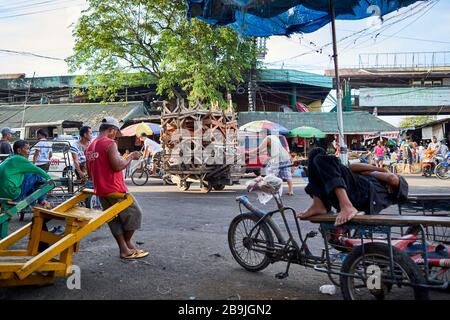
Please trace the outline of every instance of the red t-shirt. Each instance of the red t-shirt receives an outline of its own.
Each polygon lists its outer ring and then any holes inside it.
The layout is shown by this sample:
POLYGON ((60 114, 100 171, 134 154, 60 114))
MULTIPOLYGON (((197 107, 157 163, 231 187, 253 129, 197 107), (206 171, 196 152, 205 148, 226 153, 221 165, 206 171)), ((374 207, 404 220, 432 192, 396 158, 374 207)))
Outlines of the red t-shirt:
POLYGON ((107 150, 114 142, 115 141, 106 137, 101 137, 94 140, 90 145, 86 151, 86 158, 89 174, 93 181, 95 194, 102 197, 114 192, 125 193, 127 192, 127 188, 124 179, 122 171, 114 171, 109 162, 107 150))

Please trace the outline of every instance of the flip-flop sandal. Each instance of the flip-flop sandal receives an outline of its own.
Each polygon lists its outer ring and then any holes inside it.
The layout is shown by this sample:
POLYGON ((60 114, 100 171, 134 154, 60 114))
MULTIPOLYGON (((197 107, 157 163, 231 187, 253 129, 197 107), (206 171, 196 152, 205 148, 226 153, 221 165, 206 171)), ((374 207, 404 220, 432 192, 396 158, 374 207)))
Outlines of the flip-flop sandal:
POLYGON ((135 259, 139 259, 145 257, 149 255, 149 252, 146 252, 141 250, 141 252, 135 251, 130 255, 125 257, 120 258, 122 259, 129 260, 135 259))

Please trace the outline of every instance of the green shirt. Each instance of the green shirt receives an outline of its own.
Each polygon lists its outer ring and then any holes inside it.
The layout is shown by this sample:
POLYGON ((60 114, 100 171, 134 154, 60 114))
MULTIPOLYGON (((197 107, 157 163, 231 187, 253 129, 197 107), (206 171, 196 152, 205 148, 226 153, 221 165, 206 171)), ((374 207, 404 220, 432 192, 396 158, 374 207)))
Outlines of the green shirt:
POLYGON ((25 174, 29 173, 36 174, 48 180, 52 179, 45 171, 39 168, 26 158, 20 155, 14 155, 9 157, 4 161, 0 165, 0 197, 4 198, 15 199, 19 197, 21 193, 21 186, 23 182, 25 174))

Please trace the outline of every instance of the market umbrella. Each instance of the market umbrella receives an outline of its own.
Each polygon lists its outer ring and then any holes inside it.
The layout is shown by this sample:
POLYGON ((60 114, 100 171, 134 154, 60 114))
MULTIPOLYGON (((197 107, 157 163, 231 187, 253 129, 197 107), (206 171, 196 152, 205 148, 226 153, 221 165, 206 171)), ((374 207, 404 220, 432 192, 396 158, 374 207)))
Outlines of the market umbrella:
POLYGON ((314 127, 302 126, 303 127, 298 127, 290 131, 289 135, 287 136, 292 137, 299 137, 304 138, 304 146, 305 156, 306 158, 307 150, 306 145, 307 147, 306 140, 308 138, 324 138, 326 134, 320 130, 314 127))
POLYGON ((363 19, 373 16, 374 9, 380 17, 417 2, 427 2, 419 0, 296 0, 273 0, 269 1, 253 0, 186 0, 187 10, 187 18, 195 17, 213 25, 230 25, 243 36, 262 37, 268 37, 274 35, 289 35, 295 33, 308 33, 316 31, 331 22, 335 78, 337 97, 337 107, 340 150, 343 162, 347 163, 347 148, 344 141, 343 116, 338 61, 338 57, 335 20, 356 20, 363 19))
POLYGON ((276 123, 266 120, 261 120, 259 121, 253 121, 246 124, 240 127, 240 130, 248 131, 253 132, 261 132, 265 131, 269 133, 288 134, 289 130, 286 128, 276 123))
POLYGON ((298 127, 290 131, 290 132, 288 136, 291 137, 313 138, 324 138, 326 134, 320 130, 314 127, 302 126, 303 127, 298 127))
POLYGON ((147 135, 160 134, 160 125, 152 123, 145 123, 141 122, 143 123, 139 123, 131 125, 121 130, 122 136, 132 136, 137 135, 135 136, 140 136, 141 133, 145 132, 147 135))

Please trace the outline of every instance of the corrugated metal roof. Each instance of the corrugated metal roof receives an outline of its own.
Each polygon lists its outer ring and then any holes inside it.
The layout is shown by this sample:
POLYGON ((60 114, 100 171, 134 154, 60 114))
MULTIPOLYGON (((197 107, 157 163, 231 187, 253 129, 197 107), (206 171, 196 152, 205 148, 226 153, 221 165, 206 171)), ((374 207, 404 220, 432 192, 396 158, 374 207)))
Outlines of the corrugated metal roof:
POLYGON ((404 107, 408 108, 415 107, 424 107, 431 106, 438 107, 450 105, 450 88, 446 87, 412 87, 408 88, 363 88, 359 89, 359 105, 362 107, 404 107))
POLYGON ((268 82, 272 83, 276 82, 283 83, 290 83, 306 85, 328 88, 333 88, 333 78, 326 76, 310 73, 289 69, 264 69, 258 71, 258 82, 268 82))
MULTIPOLYGON (((268 120, 279 124, 291 130, 300 126, 308 126, 317 128, 328 134, 338 134, 337 117, 337 113, 315 112, 291 112, 287 113, 279 112, 240 112, 238 120, 240 126, 252 121, 263 120, 268 120)), ((382 132, 399 131, 396 127, 367 112, 344 112, 344 131, 346 134, 359 133, 382 132)))
MULTIPOLYGON (((314 86, 328 88, 333 88, 333 78, 326 76, 289 69, 262 69, 258 71, 257 77, 257 81, 263 83, 289 83, 314 86)), ((82 87, 83 85, 74 84, 76 76, 69 75, 61 76, 51 76, 31 78, 27 77, 25 78, 23 74, 19 77, 0 77, 0 89, 9 90, 23 90, 28 89, 31 84, 33 89, 65 88, 82 87)))
POLYGON ((129 102, 127 103, 118 103, 100 104, 96 103, 78 104, 63 104, 41 105, 28 105, 25 109, 25 114, 23 105, 0 105, 0 127, 6 127, 19 128, 22 124, 22 118, 24 114, 24 124, 29 123, 34 123, 51 122, 64 120, 81 121, 86 125, 91 126, 94 130, 98 129, 101 119, 106 116, 112 116, 119 120, 127 120, 139 117, 145 116, 146 114, 143 102, 129 102))

